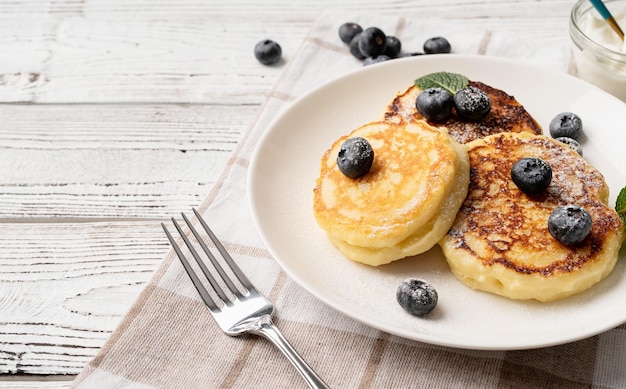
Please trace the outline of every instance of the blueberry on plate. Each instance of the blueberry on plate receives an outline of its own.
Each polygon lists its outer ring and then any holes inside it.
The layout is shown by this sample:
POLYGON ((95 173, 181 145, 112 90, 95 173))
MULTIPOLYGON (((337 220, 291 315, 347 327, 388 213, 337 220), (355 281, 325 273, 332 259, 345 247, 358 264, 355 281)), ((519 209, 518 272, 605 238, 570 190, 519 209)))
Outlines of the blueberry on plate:
POLYGON ((363 31, 362 27, 358 24, 353 22, 346 22, 340 26, 338 31, 340 39, 346 44, 350 44, 350 43, 354 37, 363 31))
POLYGON ((432 88, 429 88, 421 92, 416 99, 416 107, 419 113, 427 119, 435 122, 447 119, 451 115, 453 104, 453 97, 449 92, 441 88, 436 87, 432 88))
POLYGON ((412 315, 421 316, 431 312, 437 304, 438 300, 438 294, 432 285, 426 281, 416 278, 406 278, 399 286, 396 293, 396 299, 400 306, 412 315))
POLYGON ((340 171, 346 176, 350 178, 357 178, 362 176, 369 172, 373 163, 374 157, 374 152, 370 143, 365 138, 359 137, 353 137, 347 139, 341 146, 340 150, 337 157, 337 164, 340 171))
POLYGON ((393 59, 384 54, 382 54, 376 57, 367 57, 363 62, 363 66, 366 66, 386 61, 393 59))
POLYGON ((380 29, 376 27, 369 27, 359 34, 359 49, 364 57, 375 57, 383 53, 385 49, 386 45, 386 36, 384 32, 380 29))
POLYGON ((349 45, 350 53, 356 58, 360 60, 364 60, 366 57, 361 52, 359 48, 359 42, 360 34, 358 34, 354 36, 349 45))
POLYGON ((577 152, 580 156, 583 156, 583 151, 582 147, 578 141, 572 138, 568 137, 557 137, 556 140, 567 145, 577 152))
POLYGON ((266 39, 259 42, 255 45, 254 52, 256 59, 260 62, 265 65, 270 65, 274 64, 279 61, 282 55, 282 50, 279 44, 271 39, 266 39))
POLYGON ((386 39, 386 45, 383 54, 386 55, 391 58, 395 58, 400 54, 401 50, 401 42, 397 37, 393 36, 387 36, 386 39))
POLYGON ((545 190, 549 185, 552 179, 552 168, 547 162, 539 158, 533 157, 527 157, 519 160, 514 164, 511 170, 511 178, 521 191, 527 194, 537 194, 545 190))
POLYGON ((487 115, 491 109, 492 104, 489 96, 482 90, 473 86, 467 86, 456 93, 453 98, 454 106, 458 115, 469 121, 475 122, 479 121, 487 115))
POLYGON ((571 112, 562 112, 555 116, 551 121, 549 125, 549 130, 550 134, 553 138, 566 137, 574 139, 578 139, 582 133, 583 125, 581 118, 577 115, 571 112))
POLYGON ((548 228, 551 235, 565 245, 574 245, 583 241, 589 235, 592 225, 592 220, 590 215, 583 207, 573 204, 557 207, 551 214, 548 220, 548 228))
POLYGON ((451 46, 447 39, 443 37, 433 37, 426 40, 423 45, 423 49, 426 54, 430 54, 451 53, 451 46))

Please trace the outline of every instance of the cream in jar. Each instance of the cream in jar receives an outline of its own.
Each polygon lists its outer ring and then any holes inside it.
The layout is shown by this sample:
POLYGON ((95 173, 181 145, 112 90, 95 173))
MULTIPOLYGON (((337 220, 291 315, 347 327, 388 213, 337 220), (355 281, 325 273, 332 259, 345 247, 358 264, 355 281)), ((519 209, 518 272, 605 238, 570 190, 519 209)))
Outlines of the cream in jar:
MULTIPOLYGON (((573 10, 570 28, 571 37, 578 49, 576 53, 576 61, 578 69, 578 76, 612 94, 626 102, 626 45, 604 19, 592 8, 587 5, 584 10, 581 3, 589 3, 585 1, 579 1, 573 10)), ((620 26, 626 26, 626 10, 621 11, 612 11, 614 17, 620 26)), ((626 9, 626 1, 614 1, 610 2, 616 9, 621 4, 626 9)))

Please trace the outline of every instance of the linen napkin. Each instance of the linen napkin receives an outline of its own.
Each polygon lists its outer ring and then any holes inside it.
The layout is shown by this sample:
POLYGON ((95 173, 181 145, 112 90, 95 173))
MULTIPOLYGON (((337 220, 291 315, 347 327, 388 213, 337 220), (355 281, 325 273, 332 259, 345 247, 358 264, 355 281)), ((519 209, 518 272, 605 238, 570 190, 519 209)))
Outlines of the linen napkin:
MULTIPOLYGON (((364 27, 374 25, 401 39, 404 52, 419 51, 425 39, 439 34, 449 39, 455 53, 487 55, 512 58, 561 71, 575 72, 564 19, 563 35, 537 45, 538 36, 517 33, 502 26, 491 29, 482 21, 458 20, 451 24, 420 18, 362 15, 332 10, 321 14, 296 54, 287 58, 286 69, 263 105, 257 118, 236 148, 216 185, 199 206, 199 210, 252 281, 277 307, 275 322, 304 358, 332 388, 455 387, 459 388, 576 387, 622 387, 626 381, 626 325, 597 336, 560 346, 524 351, 471 351, 434 346, 397 337, 361 324, 326 306, 290 280, 268 253, 255 230, 247 204, 246 175, 251 155, 260 136, 277 114, 298 97, 322 83, 362 67, 338 38, 338 27, 345 21, 359 22, 364 27)), ((228 337, 219 330, 172 251, 170 251, 127 315, 101 350, 71 385, 75 388, 245 388, 258 387, 294 388, 306 385, 289 363, 267 340, 252 336, 228 337)))

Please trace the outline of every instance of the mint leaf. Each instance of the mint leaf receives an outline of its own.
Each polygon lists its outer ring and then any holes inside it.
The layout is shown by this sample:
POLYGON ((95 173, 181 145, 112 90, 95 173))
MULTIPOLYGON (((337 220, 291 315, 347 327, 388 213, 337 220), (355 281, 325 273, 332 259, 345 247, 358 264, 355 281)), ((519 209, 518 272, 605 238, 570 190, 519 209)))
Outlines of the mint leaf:
POLYGON ((439 87, 445 89, 453 95, 461 89, 467 86, 469 81, 468 78, 460 74, 445 72, 436 72, 421 77, 415 80, 415 84, 421 89, 423 90, 434 87, 439 87))
POLYGON ((624 222, 626 229, 626 187, 622 188, 617 198, 616 203, 615 209, 624 222))

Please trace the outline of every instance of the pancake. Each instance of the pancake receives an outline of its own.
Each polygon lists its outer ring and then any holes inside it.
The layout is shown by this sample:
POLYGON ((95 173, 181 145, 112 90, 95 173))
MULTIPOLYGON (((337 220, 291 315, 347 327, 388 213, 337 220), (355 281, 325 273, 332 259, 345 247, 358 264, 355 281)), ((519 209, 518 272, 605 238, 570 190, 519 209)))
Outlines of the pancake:
POLYGON ((601 173, 566 145, 547 137, 525 133, 499 133, 467 144, 470 163, 470 181, 468 194, 450 230, 441 241, 440 245, 454 275, 467 286, 514 299, 535 299, 541 301, 550 301, 564 298, 586 290, 607 276, 613 270, 624 235, 624 226, 618 214, 607 205, 609 189, 601 173), (570 246, 564 245, 551 236, 548 230, 548 218, 555 207, 575 203, 586 209, 592 217, 591 233, 580 243, 570 246), (522 157, 538 157, 550 163, 554 176, 547 190, 537 195, 527 195, 520 191, 510 178, 510 171, 513 164, 522 157))
POLYGON ((453 140, 444 129, 435 128, 424 121, 413 121, 396 124, 385 122, 373 122, 362 126, 335 141, 331 148, 323 155, 314 192, 313 210, 317 222, 327 233, 329 238, 346 257, 356 261, 376 266, 411 255, 415 255, 434 247, 448 229, 466 194, 469 180, 469 166, 466 147, 453 140), (339 149, 346 139, 357 136, 363 137, 369 141, 374 151, 374 161, 369 173, 355 179, 348 178, 339 171, 336 161, 339 149), (440 219, 444 207, 446 217, 440 219))
MULTIPOLYGON (((451 136, 460 143, 464 144, 483 137, 502 132, 528 132, 534 134, 542 134, 542 129, 536 121, 514 97, 501 90, 489 86, 480 82, 470 81, 468 86, 474 86, 482 90, 490 97, 492 105, 490 112, 481 120, 477 122, 472 122, 462 119, 453 111, 451 117, 441 122, 430 122, 431 125, 445 127, 451 136)), ((389 104, 384 114, 384 120, 397 123, 419 119, 424 119, 416 109, 415 102, 421 90, 417 85, 413 85, 403 93, 395 97, 393 101, 389 104)))
POLYGON ((457 184, 453 190, 440 207, 440 212, 409 237, 395 245, 390 247, 367 247, 352 245, 329 236, 330 241, 348 258, 353 260, 371 265, 379 265, 388 263, 400 258, 416 255, 427 251, 434 246, 446 233, 455 219, 457 212, 467 193, 469 176, 464 165, 457 175, 457 184))

